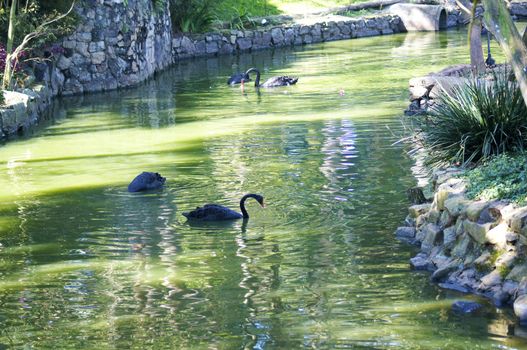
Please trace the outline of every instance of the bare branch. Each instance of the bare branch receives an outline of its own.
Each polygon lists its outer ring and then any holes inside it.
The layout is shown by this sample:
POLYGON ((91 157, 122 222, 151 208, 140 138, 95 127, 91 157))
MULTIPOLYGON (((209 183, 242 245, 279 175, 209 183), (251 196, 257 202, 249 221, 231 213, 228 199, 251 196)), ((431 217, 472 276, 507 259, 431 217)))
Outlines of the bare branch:
POLYGON ((74 0, 71 5, 70 9, 65 13, 53 19, 43 23, 37 27, 35 31, 38 31, 43 29, 53 23, 60 20, 65 17, 69 15, 73 9, 75 4, 75 0, 74 0))
POLYGON ((20 53, 24 50, 31 40, 46 34, 45 29, 51 24, 62 19, 67 16, 71 13, 75 5, 76 0, 73 0, 71 6, 67 12, 41 24, 32 32, 26 35, 23 39, 21 43, 15 49, 12 53, 8 52, 6 59, 6 69, 4 73, 4 80, 3 82, 4 88, 9 86, 12 77, 12 73, 10 68, 13 62, 18 65, 18 57, 20 53))
POLYGON ((472 11, 468 8, 459 0, 455 0, 456 3, 459 8, 467 14, 470 15, 472 11))

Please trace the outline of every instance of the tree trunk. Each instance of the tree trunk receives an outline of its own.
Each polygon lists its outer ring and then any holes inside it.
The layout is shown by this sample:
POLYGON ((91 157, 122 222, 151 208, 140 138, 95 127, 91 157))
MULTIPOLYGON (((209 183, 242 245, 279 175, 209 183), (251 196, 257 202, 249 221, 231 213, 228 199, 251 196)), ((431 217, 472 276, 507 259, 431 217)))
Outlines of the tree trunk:
POLYGON ((424 195, 423 190, 419 187, 412 187, 414 188, 409 188, 407 191, 407 196, 409 201, 413 204, 421 204, 426 203, 428 202, 424 195))
POLYGON ((485 9, 484 16, 484 22, 489 31, 493 34, 511 65, 516 78, 520 87, 524 101, 527 105, 527 77, 525 69, 527 65, 527 49, 511 17, 504 0, 482 0, 485 9))
POLYGON ((482 73, 484 73, 486 68, 482 45, 481 35, 482 25, 482 21, 478 18, 474 18, 470 27, 471 29, 469 37, 470 39, 470 47, 471 69, 474 77, 476 77, 482 73))
POLYGON ((6 51, 6 59, 4 72, 3 83, 2 85, 3 89, 7 89, 11 87, 12 73, 12 52, 14 39, 14 35, 16 10, 18 0, 12 0, 9 19, 9 23, 7 40, 6 51))

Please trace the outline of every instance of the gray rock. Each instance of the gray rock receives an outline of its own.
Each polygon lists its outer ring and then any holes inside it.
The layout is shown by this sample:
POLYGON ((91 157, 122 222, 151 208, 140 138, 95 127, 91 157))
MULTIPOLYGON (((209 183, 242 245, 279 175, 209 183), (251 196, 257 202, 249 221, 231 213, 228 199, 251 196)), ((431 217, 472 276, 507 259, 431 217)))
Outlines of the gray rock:
POLYGON ((521 296, 517 298, 514 302, 513 306, 515 314, 519 319, 520 323, 524 325, 527 324, 527 295, 521 295, 521 296))
POLYGON ((413 239, 415 236, 416 231, 414 227, 408 227, 404 226, 406 227, 398 227, 395 233, 398 238, 409 239, 413 239))
POLYGON ((489 205, 489 203, 485 201, 478 201, 474 202, 470 202, 466 208, 466 215, 469 220, 474 222, 478 222, 481 212, 486 209, 489 205))
POLYGON ((452 244, 456 241, 457 236, 456 234, 456 230, 454 226, 452 226, 445 229, 444 228, 443 235, 443 244, 446 246, 452 244))
POLYGON ((479 310, 484 306, 476 302, 470 301, 457 301, 452 304, 452 311, 459 313, 468 314, 473 313, 479 310))
POLYGON ((415 237, 422 242, 421 247, 422 252, 430 252, 434 245, 438 244, 439 242, 443 240, 442 229, 438 225, 432 224, 427 224, 424 228, 420 233, 419 237, 415 237))
POLYGON ((474 240, 480 244, 483 244, 487 242, 487 238, 486 236, 488 231, 492 228, 493 224, 492 223, 480 224, 476 223, 466 220, 464 223, 464 229, 474 240))
POLYGON ((469 202, 463 195, 449 195, 447 199, 445 200, 444 205, 445 209, 454 217, 458 216, 464 211, 467 206, 469 202))
POLYGON ((520 208, 520 209, 513 213, 510 218, 509 223, 510 228, 515 232, 518 233, 524 233, 526 224, 527 224, 527 208, 520 208))
POLYGON ((512 269, 506 277, 507 280, 511 280, 517 282, 521 282, 523 278, 527 277, 527 263, 523 263, 515 266, 512 269))
POLYGON ((274 28, 271 30, 272 42, 275 46, 282 46, 284 41, 284 36, 281 28, 274 28))
POLYGON ((248 50, 252 47, 252 43, 251 39, 243 38, 239 38, 237 41, 237 46, 239 50, 244 51, 248 50))
POLYGON ((481 280, 482 285, 479 287, 482 289, 487 289, 487 288, 501 284, 502 280, 502 278, 498 270, 493 270, 488 274, 482 277, 481 280))
POLYGON ((452 262, 445 266, 441 268, 436 270, 432 275, 431 278, 432 281, 440 281, 446 279, 449 275, 451 273, 459 269, 460 264, 456 261, 452 261, 452 262))
POLYGON ((426 204, 422 204, 414 205, 410 206, 408 210, 409 214, 412 218, 416 218, 421 215, 429 211, 431 207, 431 203, 424 203, 426 204))
POLYGON ((463 293, 469 293, 469 289, 466 288, 460 285, 455 283, 446 282, 444 283, 438 283, 438 286, 444 289, 454 290, 455 291, 463 293))
POLYGON ((66 70, 69 69, 72 64, 71 59, 67 58, 64 56, 60 56, 59 60, 57 62, 57 67, 62 70, 66 70))
POLYGON ((218 52, 219 50, 218 43, 216 42, 207 42, 206 45, 206 53, 209 54, 214 54, 218 52))
POLYGON ((416 270, 428 270, 431 265, 432 265, 429 261, 427 255, 423 253, 419 253, 418 255, 413 258, 410 259, 410 265, 416 270))

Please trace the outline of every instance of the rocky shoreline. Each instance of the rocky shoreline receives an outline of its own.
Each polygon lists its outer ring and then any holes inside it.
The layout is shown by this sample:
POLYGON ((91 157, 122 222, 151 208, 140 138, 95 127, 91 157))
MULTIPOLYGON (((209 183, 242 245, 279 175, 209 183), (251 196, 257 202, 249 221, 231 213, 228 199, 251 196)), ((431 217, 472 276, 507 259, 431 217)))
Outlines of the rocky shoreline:
POLYGON ((512 305, 515 313, 522 324, 527 324, 527 263, 526 259, 527 245, 527 207, 520 207, 506 201, 497 200, 493 201, 469 200, 466 195, 467 181, 458 175, 463 172, 456 168, 435 171, 432 177, 432 183, 434 194, 432 201, 410 206, 404 226, 398 228, 395 233, 397 237, 420 247, 419 253, 410 260, 410 265, 416 270, 431 271, 431 280, 441 287, 465 293, 472 293, 484 296, 492 300, 495 305, 500 306, 512 305))

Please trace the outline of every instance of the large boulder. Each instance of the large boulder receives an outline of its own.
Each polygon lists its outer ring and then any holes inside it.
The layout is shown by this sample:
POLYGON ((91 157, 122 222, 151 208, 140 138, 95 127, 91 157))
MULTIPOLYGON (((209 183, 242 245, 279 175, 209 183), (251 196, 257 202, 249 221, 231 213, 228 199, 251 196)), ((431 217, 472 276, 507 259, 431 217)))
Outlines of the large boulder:
POLYGON ((516 299, 513 306, 514 307, 514 311, 516 315, 519 319, 521 324, 523 324, 523 325, 527 324, 527 295, 522 295, 516 299))
POLYGON ((159 173, 149 172, 143 172, 135 177, 132 182, 128 186, 128 192, 137 192, 155 189, 161 188, 165 184, 166 178, 161 176, 159 173))

